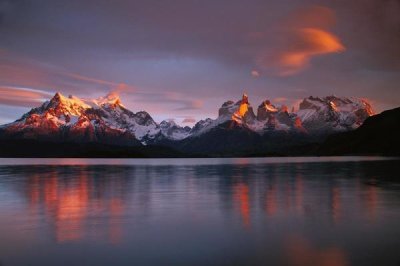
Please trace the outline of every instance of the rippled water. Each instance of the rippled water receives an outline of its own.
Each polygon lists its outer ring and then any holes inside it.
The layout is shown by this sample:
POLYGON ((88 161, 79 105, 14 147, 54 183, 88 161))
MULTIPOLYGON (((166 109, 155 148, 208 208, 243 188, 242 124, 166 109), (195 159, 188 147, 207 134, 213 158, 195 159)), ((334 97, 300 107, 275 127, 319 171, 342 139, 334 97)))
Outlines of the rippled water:
POLYGON ((0 159, 0 265, 257 265, 400 265, 400 161, 395 159, 344 157, 325 158, 214 159, 111 160, 57 159, 0 159))

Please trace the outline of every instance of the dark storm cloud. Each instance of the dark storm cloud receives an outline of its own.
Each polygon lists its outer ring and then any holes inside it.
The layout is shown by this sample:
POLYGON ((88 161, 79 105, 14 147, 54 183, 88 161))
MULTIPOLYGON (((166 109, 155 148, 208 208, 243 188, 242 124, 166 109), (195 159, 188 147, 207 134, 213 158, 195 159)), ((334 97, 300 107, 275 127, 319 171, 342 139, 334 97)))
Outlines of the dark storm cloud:
POLYGON ((372 98, 388 106, 399 105, 400 55, 400 1, 396 0, 278 0, 274 1, 256 0, 205 1, 185 0, 155 1, 101 0, 73 0, 65 1, 43 0, 0 0, 0 85, 33 88, 46 91, 60 91, 86 96, 103 94, 123 84, 130 86, 132 90, 122 91, 129 103, 133 99, 141 101, 133 104, 147 109, 145 103, 152 105, 150 112, 160 112, 164 103, 177 114, 197 110, 207 113, 228 98, 238 98, 242 89, 247 88, 257 101, 265 97, 282 97, 293 100, 313 94, 321 96, 331 94, 372 98), (187 62, 191 62, 189 74, 187 62))

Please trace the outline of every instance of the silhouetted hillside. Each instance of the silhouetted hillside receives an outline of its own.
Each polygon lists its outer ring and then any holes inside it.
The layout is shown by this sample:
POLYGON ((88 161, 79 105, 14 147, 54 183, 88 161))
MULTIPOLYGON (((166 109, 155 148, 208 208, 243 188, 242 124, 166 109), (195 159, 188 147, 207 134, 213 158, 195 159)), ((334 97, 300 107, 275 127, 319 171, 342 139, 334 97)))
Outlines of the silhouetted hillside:
POLYGON ((353 131, 337 134, 329 137, 321 146, 319 150, 319 155, 349 155, 353 154, 364 155, 400 155, 400 108, 385 111, 380 114, 369 117, 359 128, 353 131))

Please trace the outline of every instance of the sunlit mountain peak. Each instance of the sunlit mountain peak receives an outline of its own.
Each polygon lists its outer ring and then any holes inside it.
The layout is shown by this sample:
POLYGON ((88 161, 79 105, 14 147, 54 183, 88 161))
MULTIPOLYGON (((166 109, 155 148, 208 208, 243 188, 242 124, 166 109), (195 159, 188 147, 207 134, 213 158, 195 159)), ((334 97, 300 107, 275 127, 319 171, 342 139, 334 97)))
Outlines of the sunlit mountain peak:
POLYGON ((124 107, 118 94, 114 92, 110 92, 105 96, 103 96, 93 100, 94 103, 99 106, 108 105, 119 106, 124 107))
POLYGON ((80 116, 84 110, 91 108, 91 106, 82 100, 77 97, 71 95, 67 97, 63 95, 59 92, 57 92, 49 102, 46 108, 52 108, 57 111, 66 114, 71 114, 73 115, 80 116))

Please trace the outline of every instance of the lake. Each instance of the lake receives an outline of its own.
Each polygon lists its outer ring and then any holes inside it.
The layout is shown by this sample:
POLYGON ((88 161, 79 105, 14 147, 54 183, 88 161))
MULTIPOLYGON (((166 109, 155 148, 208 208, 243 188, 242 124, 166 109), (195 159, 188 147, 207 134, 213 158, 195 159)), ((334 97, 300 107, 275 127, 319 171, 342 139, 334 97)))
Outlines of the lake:
POLYGON ((0 266, 23 265, 237 265, 400 265, 400 160, 393 158, 369 157, 309 157, 301 158, 174 159, 0 159, 0 266))

